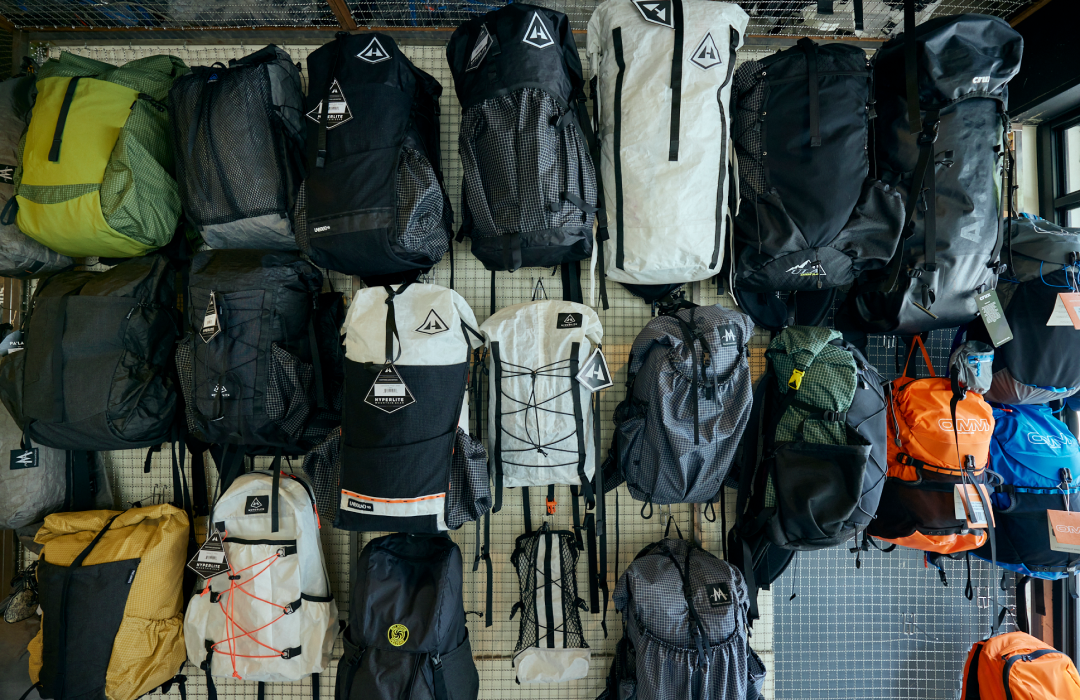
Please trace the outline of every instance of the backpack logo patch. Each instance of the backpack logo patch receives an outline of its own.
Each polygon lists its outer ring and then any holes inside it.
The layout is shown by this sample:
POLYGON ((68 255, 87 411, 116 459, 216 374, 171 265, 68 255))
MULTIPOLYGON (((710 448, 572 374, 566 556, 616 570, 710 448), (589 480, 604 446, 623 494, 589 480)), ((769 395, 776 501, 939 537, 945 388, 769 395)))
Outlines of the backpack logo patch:
POLYGON ((584 363, 576 376, 577 381, 594 393, 613 385, 609 369, 601 349, 598 346, 584 363))
POLYGON ((719 51, 710 33, 707 33, 692 55, 691 62, 703 69, 707 70, 715 66, 722 64, 719 51))
POLYGON ((363 501, 353 498, 348 498, 347 503, 347 509, 362 512, 372 512, 374 508, 372 503, 363 501))
POLYGON ((735 328, 729 325, 730 326, 724 326, 721 334, 720 347, 733 347, 737 345, 738 337, 735 328))
POLYGON ((534 12, 531 20, 524 37, 523 42, 536 48, 541 49, 551 46, 555 43, 551 36, 551 33, 545 25, 538 12, 534 12))
MULTIPOLYGON (((988 420, 976 418, 967 419, 963 418, 957 418, 955 422, 955 431, 959 434, 975 434, 979 432, 991 432, 992 428, 988 420)), ((954 421, 950 419, 939 419, 938 424, 940 429, 944 431, 952 432, 954 428, 954 421)))
POLYGON ((828 276, 820 264, 821 263, 814 261, 807 260, 786 270, 790 274, 796 276, 828 276))
POLYGON ((371 41, 356 57, 369 63, 374 64, 390 59, 390 55, 382 46, 377 37, 373 37, 371 41))
POLYGON ((387 634, 388 640, 393 646, 398 647, 402 646, 407 642, 409 635, 409 631, 405 625, 399 624, 389 626, 387 634))
POLYGON ((10 469, 13 470, 35 468, 39 466, 39 455, 37 447, 29 449, 20 449, 12 450, 10 454, 10 469))
POLYGON ((674 27, 673 13, 671 4, 671 0, 635 0, 635 5, 646 21, 670 28, 674 27))
POLYGON ((733 603, 729 583, 722 581, 707 586, 707 591, 710 607, 720 607, 733 603))
POLYGON ((380 371, 363 402, 387 413, 392 413, 414 403, 415 399, 393 365, 388 362, 380 371))
POLYGON ((473 48, 466 68, 466 72, 472 71, 478 68, 483 62, 493 43, 491 35, 486 25, 481 27, 481 31, 473 48))
POLYGON ((1032 432, 1027 434, 1027 438, 1030 443, 1040 445, 1044 445, 1056 451, 1063 446, 1070 446, 1076 443, 1070 434, 1070 436, 1060 433, 1056 435, 1044 435, 1032 432))
POLYGON ((432 308, 424 321, 415 331, 429 335, 433 335, 450 330, 448 326, 432 308))
POLYGON ((0 183, 13 184, 14 180, 14 175, 15 165, 0 164, 0 183))
POLYGON ((136 574, 137 569, 130 569, 128 577, 126 583, 129 585, 133 582, 136 574))
POLYGON ((244 511, 245 515, 258 514, 264 514, 268 512, 269 497, 265 495, 261 496, 257 495, 255 496, 250 496, 246 498, 244 511))
POLYGON ((565 329, 582 328, 582 314, 578 313, 557 313, 557 329, 565 329))
MULTIPOLYGON (((327 120, 326 127, 328 131, 351 120, 353 116, 339 84, 336 78, 331 85, 328 96, 327 120)), ((320 100, 313 109, 306 113, 307 117, 316 123, 320 123, 324 103, 320 100)))

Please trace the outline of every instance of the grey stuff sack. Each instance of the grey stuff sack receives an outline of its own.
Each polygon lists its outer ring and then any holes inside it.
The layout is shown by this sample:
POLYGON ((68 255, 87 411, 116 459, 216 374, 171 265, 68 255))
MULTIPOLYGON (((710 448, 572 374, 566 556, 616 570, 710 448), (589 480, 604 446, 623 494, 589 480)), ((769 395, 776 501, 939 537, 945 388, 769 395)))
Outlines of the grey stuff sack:
POLYGON ((747 614, 749 602, 745 581, 738 569, 684 540, 669 538, 645 547, 627 568, 615 587, 614 606, 624 617, 624 635, 617 647, 616 659, 602 700, 673 700, 685 698, 722 698, 726 700, 756 700, 760 698, 766 672, 764 665, 749 645, 747 614))
MULTIPOLYGON (((18 153, 20 140, 28 125, 31 107, 31 94, 35 81, 32 76, 19 76, 0 82, 0 208, 5 207, 13 194, 13 180, 18 161, 18 153)), ((0 223, 0 276, 20 278, 40 277, 71 267, 74 263, 72 259, 55 252, 21 232, 16 223, 5 225, 0 223)))
POLYGON ((747 346, 753 331, 753 321, 743 313, 715 306, 686 308, 652 319, 636 338, 632 346, 628 365, 628 396, 615 410, 616 432, 611 455, 633 498, 654 504, 716 502, 751 412, 752 391, 747 346))

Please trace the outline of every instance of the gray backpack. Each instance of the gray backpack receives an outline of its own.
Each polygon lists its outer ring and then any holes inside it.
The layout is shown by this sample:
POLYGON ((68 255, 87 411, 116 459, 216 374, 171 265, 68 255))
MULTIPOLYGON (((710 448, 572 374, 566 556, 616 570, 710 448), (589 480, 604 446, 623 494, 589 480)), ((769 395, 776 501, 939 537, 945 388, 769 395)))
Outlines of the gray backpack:
MULTIPOLYGON (((18 158, 19 142, 29 123, 31 104, 30 94, 34 86, 34 76, 22 75, 0 82, 0 208, 5 207, 13 195, 14 174, 19 162, 18 158)), ((16 223, 5 225, 0 223, 0 276, 22 278, 44 276, 70 267, 75 263, 72 259, 55 252, 21 232, 16 223)))
POLYGON ((618 580, 614 596, 615 607, 624 617, 624 634, 617 645, 606 689, 597 700, 655 700, 662 698, 753 700, 760 698, 766 672, 763 662, 749 646, 747 612, 749 603, 746 585, 738 569, 683 539, 666 538, 643 549, 618 580))
POLYGON ((641 331, 632 345, 628 366, 628 395, 615 411, 616 430, 605 471, 605 489, 614 486, 608 475, 616 474, 614 484, 625 480, 632 496, 649 504, 708 503, 717 501, 724 477, 728 472, 750 414, 752 394, 747 345, 753 332, 753 322, 745 314, 717 306, 697 307, 685 302, 665 310, 641 331))

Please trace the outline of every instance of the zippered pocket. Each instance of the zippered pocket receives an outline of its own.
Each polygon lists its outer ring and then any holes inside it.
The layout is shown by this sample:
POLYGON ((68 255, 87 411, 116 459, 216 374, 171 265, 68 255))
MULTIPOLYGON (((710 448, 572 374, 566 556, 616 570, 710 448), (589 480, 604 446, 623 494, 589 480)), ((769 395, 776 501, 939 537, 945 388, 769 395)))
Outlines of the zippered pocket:
POLYGON ((1006 700, 1044 700, 1048 698, 1067 698, 1080 696, 1080 682, 1067 655, 1055 649, 1039 649, 1028 653, 1011 655, 1005 662, 1003 677, 1006 700))

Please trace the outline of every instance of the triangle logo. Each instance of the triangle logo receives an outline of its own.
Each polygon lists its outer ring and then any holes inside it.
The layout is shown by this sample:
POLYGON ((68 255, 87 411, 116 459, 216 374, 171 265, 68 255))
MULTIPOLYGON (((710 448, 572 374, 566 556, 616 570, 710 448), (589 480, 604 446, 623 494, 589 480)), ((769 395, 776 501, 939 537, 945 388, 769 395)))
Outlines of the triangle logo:
POLYGON ((694 51, 690 61, 702 69, 707 70, 717 65, 722 64, 719 51, 710 33, 707 33, 702 41, 694 51))
POLYGON ((378 63, 390 59, 390 55, 383 47, 377 37, 373 37, 367 46, 361 52, 357 54, 358 58, 372 64, 378 63))
POLYGON ((256 498, 255 499, 251 501, 250 505, 254 508, 261 508, 262 506, 261 501, 256 498))
POLYGON ((600 348, 596 348, 582 366, 575 378, 580 384, 593 393, 614 385, 604 356, 600 348))
POLYGON ((645 20, 649 22, 670 28, 674 27, 672 0, 635 0, 635 4, 645 20))
POLYGON ((450 330, 448 326, 432 308, 424 321, 415 331, 429 335, 433 335, 450 330))
POLYGON ((534 12, 522 42, 541 49, 551 46, 555 43, 551 36, 551 33, 541 18, 538 12, 534 12))

